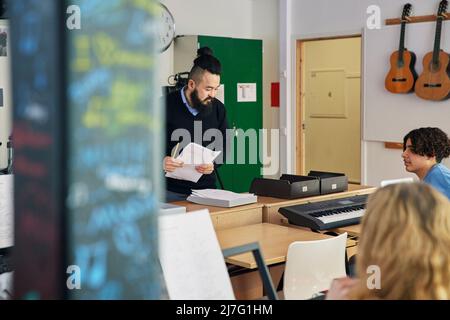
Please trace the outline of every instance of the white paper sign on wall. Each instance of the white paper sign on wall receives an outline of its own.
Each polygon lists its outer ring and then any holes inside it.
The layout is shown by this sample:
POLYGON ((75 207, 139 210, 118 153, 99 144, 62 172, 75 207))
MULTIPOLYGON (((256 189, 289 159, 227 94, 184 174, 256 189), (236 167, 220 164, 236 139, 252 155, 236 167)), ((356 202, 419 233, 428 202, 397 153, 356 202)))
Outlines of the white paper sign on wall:
POLYGON ((240 102, 256 102, 257 100, 256 83, 238 83, 237 86, 237 101, 240 102))

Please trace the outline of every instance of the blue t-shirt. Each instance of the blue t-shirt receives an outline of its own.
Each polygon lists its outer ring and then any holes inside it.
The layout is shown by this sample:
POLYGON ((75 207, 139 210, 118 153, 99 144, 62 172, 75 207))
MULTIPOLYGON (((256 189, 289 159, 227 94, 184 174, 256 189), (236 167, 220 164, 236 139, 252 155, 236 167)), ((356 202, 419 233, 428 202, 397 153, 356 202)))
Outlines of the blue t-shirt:
POLYGON ((450 169, 439 163, 433 166, 429 171, 423 180, 425 182, 432 186, 439 191, 445 195, 450 201, 450 169))

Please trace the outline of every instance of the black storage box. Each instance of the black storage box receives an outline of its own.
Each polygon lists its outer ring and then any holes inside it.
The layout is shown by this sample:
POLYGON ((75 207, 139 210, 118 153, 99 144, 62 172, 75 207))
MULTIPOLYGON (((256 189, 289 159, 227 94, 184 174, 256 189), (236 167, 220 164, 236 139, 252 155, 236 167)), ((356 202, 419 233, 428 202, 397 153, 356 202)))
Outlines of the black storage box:
POLYGON ((319 178, 320 182, 320 193, 321 195, 340 192, 347 191, 348 189, 348 179, 346 175, 342 173, 338 173, 318 171, 310 171, 308 176, 315 177, 319 178))
POLYGON ((257 178, 253 180, 249 191, 259 196, 264 196, 288 199, 293 199, 318 195, 320 194, 320 180, 315 177, 292 175, 283 174, 279 180, 275 179, 257 178))

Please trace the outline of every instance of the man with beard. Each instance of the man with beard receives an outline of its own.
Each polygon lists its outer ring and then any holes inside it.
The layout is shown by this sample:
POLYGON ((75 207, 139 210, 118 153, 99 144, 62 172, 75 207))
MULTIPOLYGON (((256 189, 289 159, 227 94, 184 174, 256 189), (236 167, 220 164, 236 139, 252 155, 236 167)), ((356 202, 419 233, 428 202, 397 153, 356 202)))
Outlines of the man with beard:
MULTIPOLYGON (((190 72, 187 85, 180 90, 168 94, 166 98, 166 156, 163 161, 164 172, 173 172, 184 164, 174 159, 176 151, 180 142, 185 146, 190 142, 201 144, 205 147, 209 146, 212 142, 203 138, 206 131, 210 129, 220 130, 222 137, 222 141, 213 141, 217 144, 215 150, 222 150, 221 159, 225 159, 224 147, 225 147, 227 123, 225 106, 215 97, 220 84, 221 65, 218 59, 213 56, 211 48, 203 47, 198 50, 198 55, 190 72), (175 131, 183 128, 185 133, 189 133, 191 141, 183 141, 175 131), (194 129, 201 127, 201 142, 195 140, 194 129)), ((166 201, 186 200, 192 189, 214 189, 216 183, 215 171, 216 164, 199 164, 195 168, 202 175, 197 183, 189 181, 170 178, 166 178, 166 201)), ((195 132, 198 136, 200 132, 195 132)))

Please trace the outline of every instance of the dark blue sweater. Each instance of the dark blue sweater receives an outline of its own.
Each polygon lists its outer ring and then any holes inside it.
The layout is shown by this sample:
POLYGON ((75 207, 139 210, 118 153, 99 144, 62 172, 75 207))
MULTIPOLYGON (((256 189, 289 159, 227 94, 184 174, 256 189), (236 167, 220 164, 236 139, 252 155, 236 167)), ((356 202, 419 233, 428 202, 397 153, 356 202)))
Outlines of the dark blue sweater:
MULTIPOLYGON (((226 129, 228 128, 225 106, 217 99, 214 99, 211 105, 208 107, 213 109, 206 115, 200 113, 195 116, 190 112, 184 104, 181 97, 180 91, 176 91, 167 95, 166 100, 166 155, 170 156, 172 150, 179 141, 183 143, 179 145, 183 147, 190 142, 194 142, 202 145, 206 147, 212 144, 215 141, 204 140, 204 133, 209 129, 220 129, 223 139, 222 143, 223 149, 213 148, 217 151, 222 151, 221 157, 225 158, 226 129), (177 129, 185 129, 190 133, 191 141, 182 141, 182 137, 175 141, 171 141, 172 133, 177 129), (202 128, 201 133, 202 141, 195 141, 194 130, 194 121, 201 121, 202 128)), ((190 181, 181 180, 170 178, 166 178, 166 188, 171 191, 186 194, 190 194, 192 189, 215 188, 216 177, 214 171, 211 175, 204 174, 196 184, 190 181)), ((214 168, 217 169, 217 164, 214 168)))

